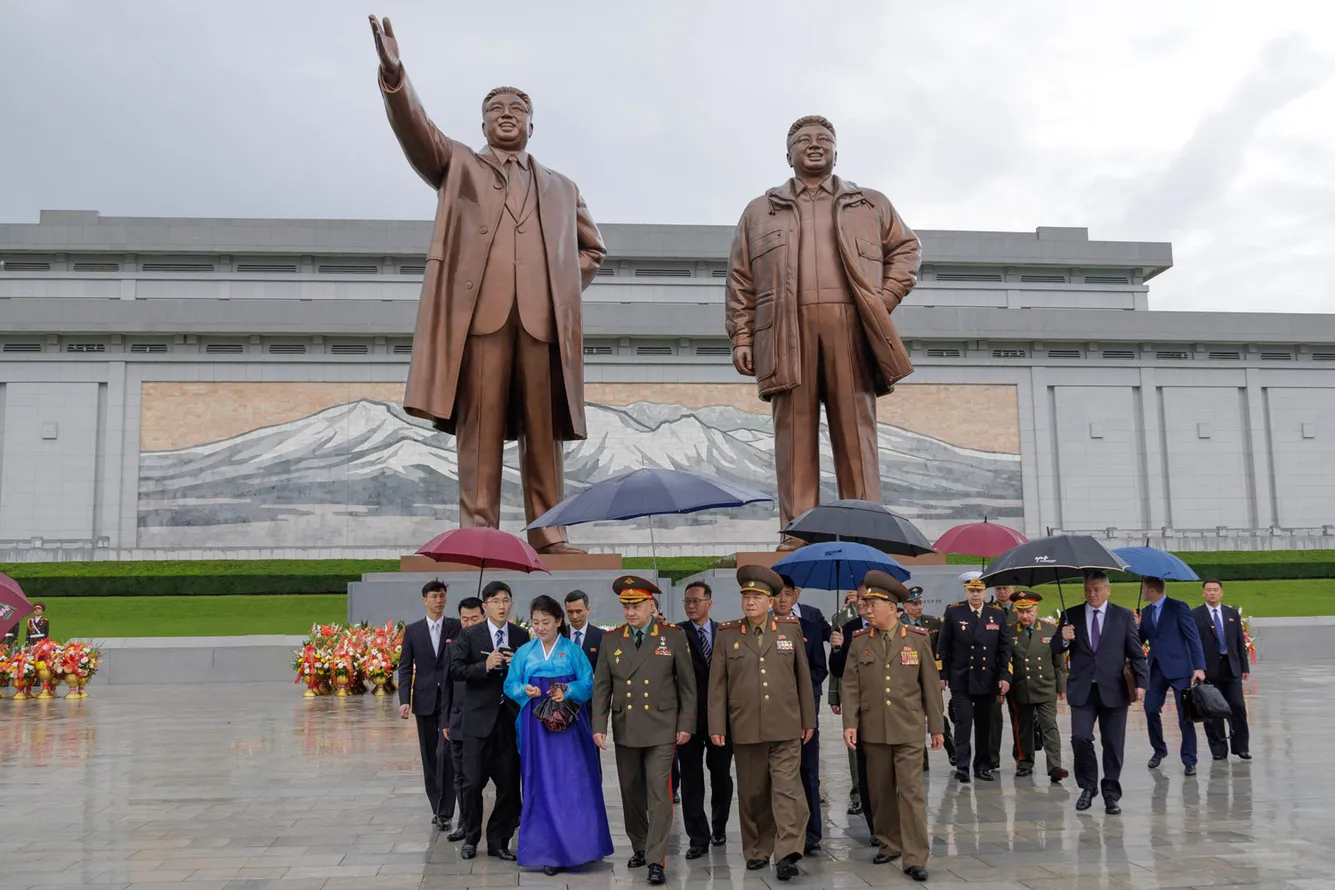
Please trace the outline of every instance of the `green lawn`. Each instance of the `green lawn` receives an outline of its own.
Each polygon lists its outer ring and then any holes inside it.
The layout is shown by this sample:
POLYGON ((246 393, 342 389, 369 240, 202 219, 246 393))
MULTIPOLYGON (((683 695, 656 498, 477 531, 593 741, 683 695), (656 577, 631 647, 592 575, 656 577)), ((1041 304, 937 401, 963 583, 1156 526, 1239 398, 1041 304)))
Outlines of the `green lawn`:
MULTIPOLYGON (((344 595, 292 595, 288 596, 179 596, 121 597, 61 597, 48 604, 55 638, 103 638, 133 636, 206 636, 252 634, 305 634, 313 623, 343 622, 347 616, 344 595)), ((1226 586, 1226 602, 1239 607, 1249 616, 1303 616, 1335 614, 1335 580, 1287 580, 1283 581, 1230 582, 1226 586)), ((1171 584, 1169 594, 1194 606, 1201 602, 1198 583, 1171 584)), ((1120 583, 1114 587, 1113 601, 1134 608, 1138 586, 1120 583)), ((1054 614, 1059 609, 1056 585, 1046 585, 1039 590, 1046 598, 1040 614, 1054 614)), ((1064 585, 1067 606, 1083 601, 1080 584, 1064 585)))

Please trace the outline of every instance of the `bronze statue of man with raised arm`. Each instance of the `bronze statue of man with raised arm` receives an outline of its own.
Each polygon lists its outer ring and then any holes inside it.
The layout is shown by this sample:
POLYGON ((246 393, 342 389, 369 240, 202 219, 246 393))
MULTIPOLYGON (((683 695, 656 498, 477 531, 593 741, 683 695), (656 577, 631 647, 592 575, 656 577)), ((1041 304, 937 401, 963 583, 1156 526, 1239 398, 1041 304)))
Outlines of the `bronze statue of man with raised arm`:
MULTIPOLYGON (((530 96, 512 86, 493 89, 482 101, 482 129, 488 145, 479 152, 444 135, 429 119, 404 70, 391 22, 369 18, 380 62, 379 81, 389 121, 411 166, 437 193, 437 206, 419 307, 404 406, 409 414, 431 420, 436 428, 457 438, 460 527, 499 526, 505 441, 517 439, 526 519, 532 521, 563 499, 563 441, 586 439, 583 388, 581 297, 607 254, 600 235, 573 181, 540 165, 526 150, 533 128, 530 96)), ((566 543, 562 527, 529 531, 529 542, 544 554, 582 552, 566 543)))
MULTIPOLYGON (((884 194, 835 177, 836 143, 834 126, 823 117, 811 116, 796 120, 787 134, 787 159, 795 176, 749 203, 738 225, 731 250, 726 292, 725 323, 738 372, 757 379, 760 397, 771 403, 781 526, 820 502, 820 404, 825 406, 840 498, 882 501, 875 402, 913 369, 890 315, 916 283, 920 259, 920 243, 884 194)), ((785 537, 779 550, 795 549, 804 542, 785 537)))

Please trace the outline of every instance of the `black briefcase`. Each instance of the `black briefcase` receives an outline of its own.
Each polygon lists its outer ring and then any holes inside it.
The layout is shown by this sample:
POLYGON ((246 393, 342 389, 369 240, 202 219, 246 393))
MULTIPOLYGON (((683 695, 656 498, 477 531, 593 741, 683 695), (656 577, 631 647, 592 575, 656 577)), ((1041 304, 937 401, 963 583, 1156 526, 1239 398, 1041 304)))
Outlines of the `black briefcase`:
POLYGON ((1201 682, 1192 686, 1184 697, 1187 715, 1192 723, 1202 723, 1208 720, 1225 718, 1231 716, 1231 709, 1227 701, 1218 688, 1207 682, 1201 682))

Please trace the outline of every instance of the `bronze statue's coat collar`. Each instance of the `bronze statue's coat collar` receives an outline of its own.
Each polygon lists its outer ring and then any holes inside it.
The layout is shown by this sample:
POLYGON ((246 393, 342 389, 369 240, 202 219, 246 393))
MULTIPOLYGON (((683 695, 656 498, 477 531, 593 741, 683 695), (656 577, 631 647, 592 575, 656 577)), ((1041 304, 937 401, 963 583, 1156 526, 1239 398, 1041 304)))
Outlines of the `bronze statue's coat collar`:
POLYGON ((516 152, 511 152, 488 145, 484 151, 491 154, 498 164, 503 167, 508 160, 513 158, 522 169, 528 170, 530 166, 530 158, 527 151, 523 150, 516 152))
MULTIPOLYGON (((794 204, 799 193, 794 190, 802 184, 794 177, 777 187, 770 189, 766 194, 772 202, 784 204, 794 204)), ((837 202, 849 196, 861 196, 861 190, 854 182, 843 180, 836 175, 831 175, 822 188, 830 187, 837 202)))

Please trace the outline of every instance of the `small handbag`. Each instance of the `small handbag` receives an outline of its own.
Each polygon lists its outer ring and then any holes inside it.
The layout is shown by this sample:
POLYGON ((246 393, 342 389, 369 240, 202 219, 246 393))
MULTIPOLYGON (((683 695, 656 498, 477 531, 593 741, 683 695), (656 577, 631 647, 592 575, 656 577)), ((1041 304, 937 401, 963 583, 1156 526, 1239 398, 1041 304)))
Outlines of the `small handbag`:
MULTIPOLYGON (((579 704, 566 700, 558 702, 549 697, 544 697, 534 706, 534 715, 549 732, 560 732, 565 730, 576 721, 579 711, 579 704)), ((568 688, 565 684, 554 683, 551 688, 560 688, 564 693, 568 688)))

